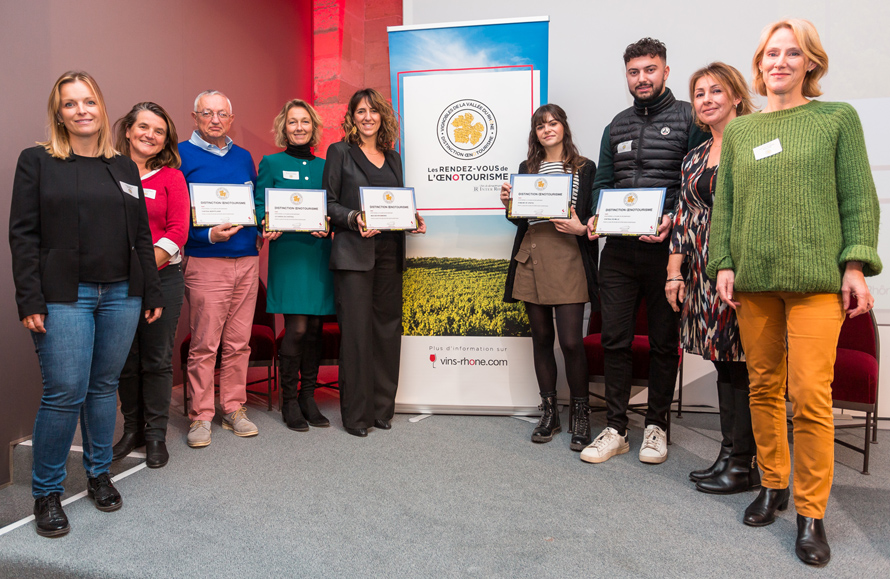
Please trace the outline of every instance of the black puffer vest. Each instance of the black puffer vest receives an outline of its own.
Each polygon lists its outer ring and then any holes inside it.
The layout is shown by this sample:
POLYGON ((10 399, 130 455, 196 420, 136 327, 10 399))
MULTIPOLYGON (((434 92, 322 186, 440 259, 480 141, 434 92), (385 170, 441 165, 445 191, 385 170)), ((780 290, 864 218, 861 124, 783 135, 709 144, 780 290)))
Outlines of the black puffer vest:
POLYGON ((610 124, 610 142, 613 156, 614 176, 614 188, 666 188, 664 212, 675 212, 679 197, 682 161, 688 151, 689 132, 693 124, 693 115, 690 103, 676 100, 669 88, 656 103, 647 106, 634 101, 634 106, 618 114, 610 124))

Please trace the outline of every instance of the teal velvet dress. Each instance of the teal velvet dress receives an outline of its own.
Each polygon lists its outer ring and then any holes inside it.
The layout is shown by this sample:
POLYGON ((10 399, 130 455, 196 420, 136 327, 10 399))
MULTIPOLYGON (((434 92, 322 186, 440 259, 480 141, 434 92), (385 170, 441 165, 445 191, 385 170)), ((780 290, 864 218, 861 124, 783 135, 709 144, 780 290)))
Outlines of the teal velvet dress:
MULTIPOLYGON (((328 269, 331 250, 331 237, 317 238, 308 233, 284 233, 276 240, 268 242, 269 250, 267 293, 267 311, 271 313, 312 315, 318 316, 335 314, 332 272, 328 269)), ((322 176, 325 160, 317 157, 311 160, 298 159, 283 152, 263 157, 260 163, 255 198, 258 222, 265 217, 265 188, 304 189, 322 189, 322 176)))

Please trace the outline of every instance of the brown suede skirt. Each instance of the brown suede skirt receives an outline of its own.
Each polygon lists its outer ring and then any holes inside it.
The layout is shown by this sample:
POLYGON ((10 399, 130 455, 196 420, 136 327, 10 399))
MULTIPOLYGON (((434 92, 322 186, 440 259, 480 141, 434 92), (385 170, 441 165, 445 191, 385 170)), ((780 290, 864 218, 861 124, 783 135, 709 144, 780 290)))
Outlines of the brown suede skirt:
POLYGON ((589 302, 589 298, 585 270, 577 240, 574 235, 559 233, 550 221, 530 225, 514 258, 518 262, 515 275, 512 295, 514 299, 541 305, 557 305, 589 302))

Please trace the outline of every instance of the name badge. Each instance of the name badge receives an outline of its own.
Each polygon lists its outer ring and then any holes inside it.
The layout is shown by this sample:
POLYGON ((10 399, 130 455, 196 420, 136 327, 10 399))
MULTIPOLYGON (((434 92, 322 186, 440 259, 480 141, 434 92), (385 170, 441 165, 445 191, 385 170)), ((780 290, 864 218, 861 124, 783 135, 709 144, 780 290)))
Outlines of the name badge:
POLYGON ((299 180, 300 176, 299 171, 283 171, 283 177, 284 179, 293 180, 299 180))
POLYGON ((123 191, 128 194, 137 199, 139 198, 138 191, 138 187, 121 181, 119 183, 123 191))
POLYGON ((152 189, 144 189, 144 193, 146 198, 151 199, 155 199, 156 197, 156 190, 152 189))
POLYGON ((617 151, 619 153, 630 152, 632 149, 632 140, 631 140, 620 143, 618 144, 617 151))
POLYGON ((783 151, 779 138, 764 144, 753 149, 755 160, 759 160, 779 153, 783 151))

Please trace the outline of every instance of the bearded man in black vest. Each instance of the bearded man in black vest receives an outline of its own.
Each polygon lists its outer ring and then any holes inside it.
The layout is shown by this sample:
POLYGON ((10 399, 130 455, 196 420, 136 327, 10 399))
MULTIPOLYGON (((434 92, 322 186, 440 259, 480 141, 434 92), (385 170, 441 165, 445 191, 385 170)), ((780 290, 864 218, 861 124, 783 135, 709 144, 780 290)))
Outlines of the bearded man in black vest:
MULTIPOLYGON (((608 189, 665 188, 665 197, 662 219, 655 235, 635 237, 609 237, 602 252, 599 272, 607 411, 607 427, 581 454, 581 460, 598 464, 629 450, 627 411, 631 393, 632 365, 632 344, 637 311, 642 300, 646 303, 650 349, 648 400, 644 437, 638 458, 644 463, 659 464, 667 459, 666 428, 676 380, 679 358, 678 315, 672 310, 665 296, 666 270, 669 254, 670 232, 679 197, 682 161, 687 152, 708 138, 694 125, 691 104, 677 99, 665 86, 670 70, 666 63, 666 46, 653 38, 644 38, 626 48, 624 58, 628 87, 634 98, 633 106, 617 114, 603 133, 597 174, 593 184, 592 205, 596 214, 600 190, 608 189)), ((589 238, 598 238, 593 232, 594 218, 588 222, 589 238)))

